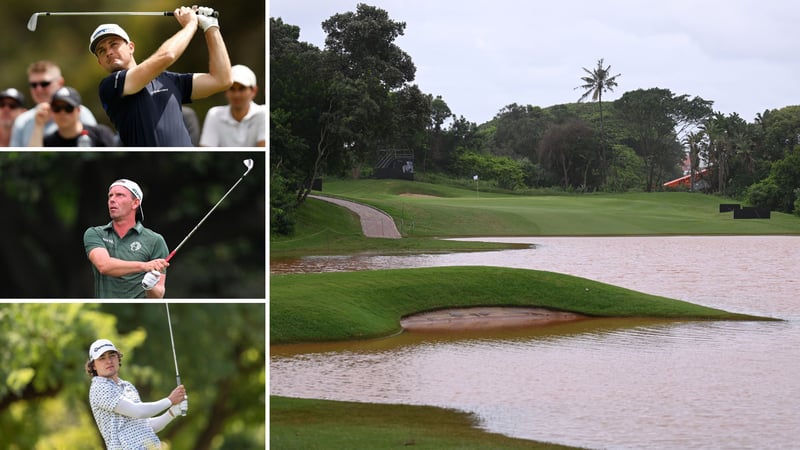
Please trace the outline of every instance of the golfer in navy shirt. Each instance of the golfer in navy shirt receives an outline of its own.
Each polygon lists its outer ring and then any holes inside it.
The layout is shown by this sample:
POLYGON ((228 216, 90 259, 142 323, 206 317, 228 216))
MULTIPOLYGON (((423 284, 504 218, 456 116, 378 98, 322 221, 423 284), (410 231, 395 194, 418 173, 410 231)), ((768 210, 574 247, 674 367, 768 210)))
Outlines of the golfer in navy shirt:
POLYGON ((102 24, 90 35, 90 50, 98 59, 98 63, 111 74, 102 80, 99 87, 99 93, 102 105, 119 133, 122 143, 127 146, 163 147, 168 146, 193 146, 182 117, 181 105, 225 90, 232 84, 230 59, 219 29, 218 19, 212 15, 214 10, 203 7, 182 7, 174 10, 174 16, 182 28, 162 44, 156 52, 138 65, 134 58, 135 46, 123 28, 116 24, 102 24), (182 74, 166 71, 184 52, 198 28, 203 29, 209 52, 209 73, 194 73, 182 74))

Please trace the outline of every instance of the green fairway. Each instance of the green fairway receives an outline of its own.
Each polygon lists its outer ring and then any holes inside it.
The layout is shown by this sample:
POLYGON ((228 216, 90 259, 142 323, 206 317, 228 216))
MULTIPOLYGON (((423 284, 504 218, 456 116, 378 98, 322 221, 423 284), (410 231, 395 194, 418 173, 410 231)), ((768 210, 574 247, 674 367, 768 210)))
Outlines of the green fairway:
POLYGON ((773 212, 770 220, 734 220, 731 213, 719 213, 719 203, 735 203, 731 199, 695 193, 677 192, 603 194, 542 195, 534 196, 487 193, 477 196, 474 191, 400 180, 345 180, 326 183, 324 193, 366 203, 389 212, 404 235, 419 236, 490 236, 621 235, 716 234, 729 235, 752 234, 800 234, 800 218, 792 215, 773 212))
POLYGON ((494 193, 476 193, 467 189, 401 180, 333 180, 325 183, 323 193, 371 205, 391 215, 404 238, 397 240, 364 238, 357 216, 343 208, 310 198, 298 211, 296 233, 290 237, 272 236, 270 243, 271 257, 289 257, 316 254, 350 254, 363 252, 398 253, 413 253, 439 251, 472 251, 509 248, 506 244, 444 241, 430 238, 443 237, 513 236, 603 236, 646 235, 782 235, 800 234, 800 218, 793 215, 773 212, 771 219, 734 220, 731 212, 719 213, 719 204, 736 202, 730 199, 696 193, 678 192, 607 194, 517 195, 494 193))

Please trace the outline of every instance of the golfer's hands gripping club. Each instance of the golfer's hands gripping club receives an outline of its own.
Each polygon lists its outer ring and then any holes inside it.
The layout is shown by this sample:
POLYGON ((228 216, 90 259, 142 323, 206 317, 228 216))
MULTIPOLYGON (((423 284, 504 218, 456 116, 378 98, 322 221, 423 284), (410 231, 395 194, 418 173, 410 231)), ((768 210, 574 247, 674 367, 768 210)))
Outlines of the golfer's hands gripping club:
POLYGON ((179 411, 182 416, 186 416, 188 409, 188 396, 183 385, 178 385, 172 392, 168 397, 173 405, 170 409, 174 414, 178 412, 176 406, 180 405, 179 406, 179 411))
POLYGON ((146 273, 141 282, 143 289, 147 290, 151 290, 157 285, 160 280, 161 276, 160 272, 156 270, 153 270, 146 273))
POLYGON ((209 28, 215 27, 219 28, 218 18, 214 16, 214 9, 208 7, 196 6, 192 6, 195 11, 198 19, 198 23, 205 33, 209 28))

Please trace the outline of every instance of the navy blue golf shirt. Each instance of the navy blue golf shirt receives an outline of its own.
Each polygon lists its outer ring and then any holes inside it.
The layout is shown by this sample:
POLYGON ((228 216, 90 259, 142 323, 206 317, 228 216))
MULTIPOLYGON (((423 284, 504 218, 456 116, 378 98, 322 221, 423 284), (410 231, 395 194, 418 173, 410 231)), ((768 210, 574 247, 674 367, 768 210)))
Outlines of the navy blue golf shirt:
POLYGON ((183 119, 181 104, 191 103, 192 83, 193 73, 183 74, 171 72, 163 72, 140 91, 131 95, 123 96, 124 82, 128 70, 120 70, 109 75, 100 82, 99 93, 102 106, 118 131, 124 146, 156 147, 175 146, 191 147, 192 143, 183 119))

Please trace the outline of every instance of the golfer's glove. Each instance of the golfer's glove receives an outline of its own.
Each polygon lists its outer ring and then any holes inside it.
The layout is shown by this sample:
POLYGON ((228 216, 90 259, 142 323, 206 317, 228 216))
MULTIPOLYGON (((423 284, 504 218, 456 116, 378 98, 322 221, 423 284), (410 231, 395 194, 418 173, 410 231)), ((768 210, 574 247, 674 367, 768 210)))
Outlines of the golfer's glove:
POLYGON ((169 412, 172 417, 177 417, 182 414, 181 413, 181 405, 179 404, 177 405, 173 405, 169 408, 169 412))
POLYGON ((146 290, 150 290, 154 288, 158 283, 161 277, 161 273, 157 270, 153 270, 145 274, 142 280, 142 287, 146 290))
POLYGON ((209 7, 197 7, 196 13, 198 18, 198 22, 205 33, 209 28, 214 27, 219 28, 218 18, 213 16, 214 10, 209 7))

